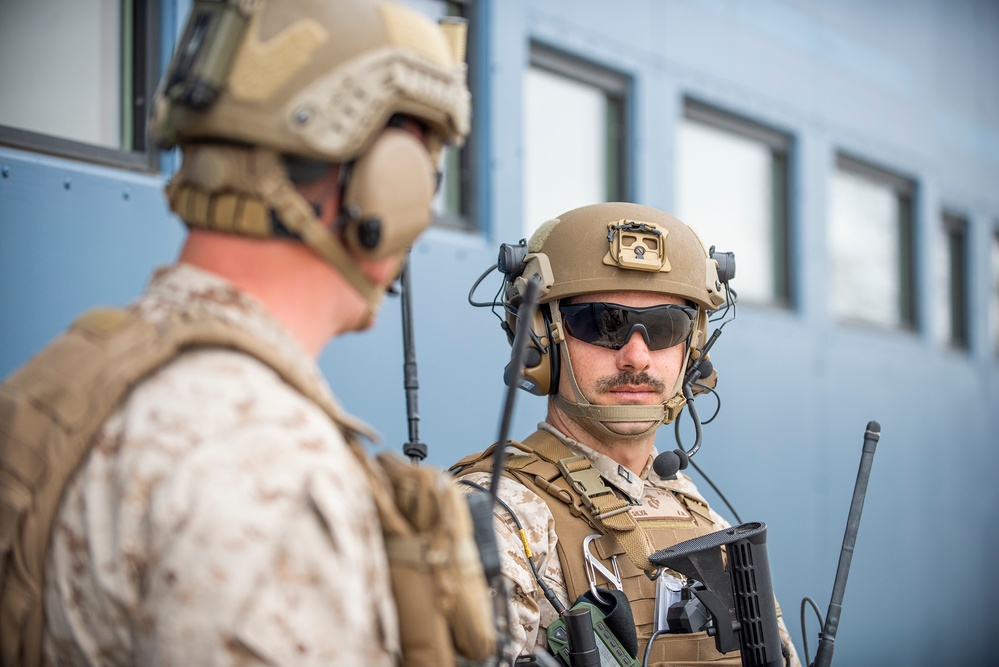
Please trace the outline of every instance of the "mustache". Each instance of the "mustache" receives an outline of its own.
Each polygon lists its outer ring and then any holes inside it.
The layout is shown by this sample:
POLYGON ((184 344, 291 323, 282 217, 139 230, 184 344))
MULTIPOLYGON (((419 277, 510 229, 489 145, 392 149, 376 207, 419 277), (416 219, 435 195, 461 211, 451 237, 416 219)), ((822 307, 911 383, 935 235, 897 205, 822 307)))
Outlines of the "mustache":
POLYGON ((666 390, 665 383, 661 380, 652 376, 645 371, 638 372, 622 371, 616 375, 602 378, 598 380, 597 385, 598 390, 602 392, 608 392, 614 389, 624 386, 647 386, 660 393, 666 390))

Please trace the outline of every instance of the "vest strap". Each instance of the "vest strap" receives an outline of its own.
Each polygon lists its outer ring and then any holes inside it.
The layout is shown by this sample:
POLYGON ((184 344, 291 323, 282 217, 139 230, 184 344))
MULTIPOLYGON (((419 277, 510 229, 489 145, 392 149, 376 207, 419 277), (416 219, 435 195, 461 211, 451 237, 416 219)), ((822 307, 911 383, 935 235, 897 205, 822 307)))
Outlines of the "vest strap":
POLYGON ((574 455, 569 448, 548 432, 539 429, 523 442, 532 449, 538 457, 550 463, 554 463, 559 472, 565 477, 581 499, 590 523, 601 533, 613 532, 621 544, 632 563, 639 569, 649 573, 657 572, 658 568, 651 564, 647 558, 654 552, 650 539, 628 510, 631 504, 614 494, 585 456, 574 455))

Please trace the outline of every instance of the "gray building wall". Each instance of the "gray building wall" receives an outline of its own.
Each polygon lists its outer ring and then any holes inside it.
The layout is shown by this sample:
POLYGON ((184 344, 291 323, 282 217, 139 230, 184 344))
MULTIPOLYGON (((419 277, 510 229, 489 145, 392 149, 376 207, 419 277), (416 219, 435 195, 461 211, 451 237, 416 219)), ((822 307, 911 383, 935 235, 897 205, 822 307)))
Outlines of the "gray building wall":
MULTIPOLYGON (((746 519, 767 522, 774 584, 800 651, 798 602, 809 595, 826 611, 867 421, 875 418, 883 426, 836 644, 837 665, 985 665, 999 583, 989 557, 999 545, 999 486, 993 480, 999 457, 999 363, 986 317, 991 278, 988 251, 999 220, 999 5, 985 0, 838 1, 485 0, 479 3, 476 81, 476 234, 434 228, 413 247, 415 335, 419 359, 421 431, 432 463, 443 466, 495 440, 504 388, 499 378, 509 350, 495 318, 465 302, 469 286, 496 258, 496 245, 520 239, 523 188, 522 85, 531 40, 625 74, 632 82, 630 113, 631 199, 668 210, 675 206, 674 137, 687 95, 788 132, 792 137, 792 247, 796 304, 791 310, 744 305, 712 353, 725 403, 697 459, 746 519), (840 150, 911 177, 916 183, 918 330, 905 332, 842 325, 831 314, 826 220, 828 185, 840 150), (958 210, 969 219, 971 342, 966 352, 944 348, 930 333, 933 243, 943 208, 958 210)), ((168 214, 161 192, 164 177, 104 167, 0 146, 0 375, 8 374, 92 304, 123 304, 138 294, 151 268, 171 260, 182 238, 182 226, 168 214)), ((348 336, 329 345, 320 363, 346 406, 383 432, 381 448, 397 450, 407 437, 398 300, 390 299, 371 334, 348 336)), ((512 435, 523 438, 544 414, 544 400, 520 394, 512 435)), ((173 41, 187 4, 164 1, 164 41, 173 41)), ((808 639, 814 656, 818 624, 808 612, 808 639)), ((658 448, 674 448, 672 429, 661 430, 658 448)), ((695 473, 694 477, 719 511, 728 512, 695 473)))

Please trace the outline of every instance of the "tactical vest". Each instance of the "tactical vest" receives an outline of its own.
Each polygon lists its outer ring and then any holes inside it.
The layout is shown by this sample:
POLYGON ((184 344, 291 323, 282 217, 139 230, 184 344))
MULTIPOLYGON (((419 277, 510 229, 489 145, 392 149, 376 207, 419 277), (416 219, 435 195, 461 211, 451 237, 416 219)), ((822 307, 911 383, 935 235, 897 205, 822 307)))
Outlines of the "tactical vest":
MULTIPOLYGON (((644 499, 661 505, 656 512, 648 512, 643 505, 633 506, 610 489, 585 457, 576 455, 550 433, 538 430, 521 443, 515 443, 516 451, 508 457, 504 469, 506 474, 534 492, 545 501, 553 516, 558 537, 557 550, 571 603, 590 588, 583 552, 584 539, 597 533, 595 554, 611 572, 614 558, 621 578, 623 591, 630 601, 638 635, 640 661, 653 631, 656 585, 643 571, 652 568, 647 559, 650 554, 688 539, 719 530, 704 502, 689 495, 662 490, 644 499)), ((650 656, 649 667, 692 667, 700 665, 742 665, 738 651, 722 654, 717 651, 714 639, 701 632, 689 634, 662 634, 655 640, 650 656)), ((492 471, 491 449, 464 458, 451 468, 451 472, 459 476, 475 472, 492 471)), ((596 571, 597 587, 608 588, 612 586, 604 576, 596 571)))
POLYGON ((189 348, 222 347, 246 353, 272 368, 286 383, 325 411, 340 430, 366 473, 383 528, 399 618, 404 665, 443 665, 455 662, 455 650, 474 660, 489 656, 495 641, 487 589, 471 536, 471 521, 465 504, 438 473, 385 458, 376 463, 367 457, 357 436, 363 426, 346 415, 313 378, 291 366, 277 351, 240 329, 210 317, 175 317, 154 325, 125 310, 97 309, 84 314, 64 333, 0 385, 0 664, 34 666, 42 664, 44 574, 51 529, 65 486, 84 459, 98 430, 133 385, 189 348), (426 512, 429 506, 437 510, 434 521, 421 521, 402 509, 401 501, 426 512), (405 477, 410 498, 399 498, 395 487, 405 477), (464 586, 455 587, 451 580, 457 576, 464 586), (414 600, 414 584, 419 591, 419 600, 414 600), (428 553, 437 559, 429 565, 428 553))

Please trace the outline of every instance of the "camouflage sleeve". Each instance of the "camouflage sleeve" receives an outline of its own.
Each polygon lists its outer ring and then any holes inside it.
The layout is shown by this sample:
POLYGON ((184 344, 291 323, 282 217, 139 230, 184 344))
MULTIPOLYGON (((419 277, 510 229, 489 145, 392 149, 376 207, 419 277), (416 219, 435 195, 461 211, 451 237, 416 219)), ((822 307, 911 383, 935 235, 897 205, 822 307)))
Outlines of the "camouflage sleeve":
MULTIPOLYGON (((538 584, 526 556, 525 546, 514 520, 504 508, 496 506, 494 523, 500 553, 502 573, 508 584, 510 621, 511 651, 513 655, 532 654, 537 647, 547 648, 545 628, 559 617, 538 584)), ((505 478, 501 481, 499 496, 517 515, 538 571, 564 605, 568 602, 560 564, 556 549, 557 537, 554 528, 554 520, 546 504, 538 495, 512 480, 505 478)), ((472 473, 462 478, 488 488, 490 481, 489 473, 472 473)))

